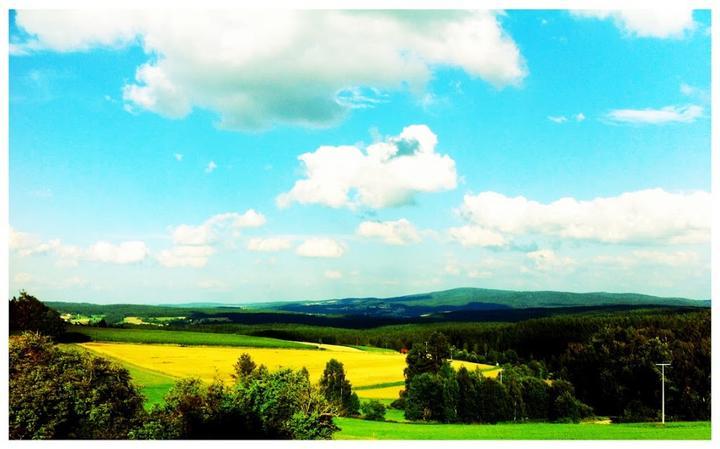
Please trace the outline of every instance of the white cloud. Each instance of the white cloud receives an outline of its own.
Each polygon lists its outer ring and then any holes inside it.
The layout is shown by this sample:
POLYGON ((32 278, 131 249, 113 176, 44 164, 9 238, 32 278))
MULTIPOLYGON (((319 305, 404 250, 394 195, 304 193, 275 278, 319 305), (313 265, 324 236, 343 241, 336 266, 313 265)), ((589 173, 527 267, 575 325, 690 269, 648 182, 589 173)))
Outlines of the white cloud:
POLYGON ((29 283, 33 280, 33 276, 29 273, 21 272, 22 273, 17 273, 13 278, 16 283, 25 284, 29 283))
MULTIPOLYGON (((664 243, 675 244, 704 242, 709 239, 711 222, 710 208, 712 201, 710 193, 699 191, 688 193, 669 193, 659 188, 625 193, 614 197, 596 198, 592 200, 579 200, 569 197, 545 204, 530 200, 522 196, 511 198, 495 192, 483 192, 476 195, 465 195, 463 204, 458 211, 478 233, 482 230, 499 234, 507 239, 518 236, 533 234, 561 239, 584 240, 608 243, 664 243)), ((455 233, 455 239, 462 241, 461 234, 455 233)))
POLYGON ((421 239, 414 225, 405 218, 394 221, 377 222, 369 221, 365 221, 360 224, 356 231, 357 235, 364 237, 381 239, 386 243, 392 245, 402 245, 419 242, 421 239))
POLYGON ((497 232, 477 226, 469 225, 459 227, 454 227, 449 229, 449 234, 451 238, 464 246, 498 247, 506 245, 508 243, 503 235, 497 232))
POLYGON ((183 160, 183 154, 178 153, 174 153, 174 158, 179 162, 183 160))
POLYGON ((148 249, 144 242, 140 241, 130 241, 114 244, 103 241, 99 241, 91 246, 87 251, 87 260, 96 261, 108 263, 125 264, 137 263, 143 261, 148 254, 148 249))
POLYGON ((305 241, 297 247, 296 252, 299 255, 304 257, 321 258, 337 258, 342 256, 345 251, 345 246, 341 243, 333 239, 325 238, 312 238, 305 241))
POLYGON ((263 214, 257 212, 253 209, 249 209, 244 213, 236 217, 234 216, 233 226, 237 228, 247 228, 258 227, 262 226, 266 223, 266 219, 263 214))
POLYGON ((454 67, 497 86, 518 85, 527 73, 518 47, 504 31, 493 11, 337 11, 245 10, 223 11, 110 11, 98 10, 62 11, 20 10, 15 18, 18 26, 33 37, 26 43, 13 43, 13 54, 19 55, 45 49, 55 51, 83 51, 98 47, 118 47, 141 42, 149 60, 137 69, 135 80, 123 87, 124 99, 132 109, 144 109, 169 117, 184 117, 195 107, 218 112, 222 127, 241 129, 258 129, 281 123, 318 126, 330 125, 341 119, 354 105, 337 98, 339 93, 354 89, 373 88, 388 91, 408 90, 421 96, 436 67, 454 67))
POLYGON ((36 236, 27 233, 14 231, 11 227, 9 243, 10 250, 22 257, 51 254, 58 258, 57 265, 64 267, 76 266, 80 260, 86 260, 121 264, 136 263, 144 260, 148 253, 148 249, 143 241, 127 241, 116 244, 100 241, 85 249, 77 246, 64 244, 60 239, 55 239, 43 241, 36 236))
POLYGON ((205 169, 205 173, 210 173, 214 171, 217 167, 217 165, 214 161, 210 161, 206 167, 205 169))
POLYGON ((325 270, 324 275, 327 279, 331 279, 335 280, 337 279, 341 279, 343 276, 342 272, 335 270, 325 270))
POLYGON ((617 10, 578 10, 572 11, 572 15, 581 18, 587 18, 605 20, 612 20, 616 26, 628 36, 651 38, 673 38, 677 39, 685 37, 687 33, 695 29, 696 25, 693 19, 693 13, 691 9, 683 8, 662 7, 657 9, 617 10))
POLYGON ((172 232, 173 241, 177 244, 184 245, 206 245, 210 240, 211 232, 211 227, 205 225, 195 226, 182 224, 176 227, 172 232))
POLYGON ((571 269, 577 265, 576 261, 569 257, 560 256, 551 250, 545 249, 539 250, 527 253, 526 256, 532 263, 535 269, 542 271, 561 271, 571 269))
POLYGON ((286 250, 291 247, 292 243, 291 239, 280 237, 272 237, 268 238, 254 238, 249 240, 247 246, 247 250, 258 252, 276 252, 286 250))
POLYGON ((645 109, 619 109, 610 111, 606 116, 608 120, 619 123, 642 124, 692 123, 703 114, 703 107, 696 105, 687 105, 685 106, 669 106, 658 109, 647 108, 645 109))
POLYGON ((40 240, 35 236, 31 234, 17 231, 10 227, 9 232, 9 237, 8 241, 10 250, 19 251, 28 250, 32 250, 29 254, 25 254, 28 255, 38 251, 35 251, 31 249, 35 248, 41 244, 40 240))
POLYGON ((175 227, 172 231, 172 237, 175 244, 180 245, 206 245, 214 242, 218 240, 226 234, 236 232, 240 229, 244 228, 259 227, 265 224, 266 220, 263 214, 257 212, 252 208, 241 214, 234 212, 230 212, 218 214, 209 218, 203 223, 199 225, 192 225, 182 224, 175 227))
POLYGON ((315 152, 302 154, 299 158, 304 167, 305 178, 297 181, 291 190, 278 196, 277 205, 285 208, 294 202, 302 204, 321 204, 335 208, 365 206, 373 208, 396 206, 412 203, 415 194, 421 192, 435 192, 453 189, 458 185, 455 163, 449 156, 436 153, 437 136, 424 124, 405 127, 400 135, 371 145, 364 150, 354 146, 321 146, 315 152))
MULTIPOLYGON (((562 124, 568 122, 569 119, 568 116, 562 115, 556 116, 547 116, 548 120, 558 124, 562 124)), ((577 122, 583 122, 586 118, 585 114, 581 112, 576 114, 569 116, 577 122)))
POLYGON ((166 267, 190 267, 199 268, 204 267, 207 263, 209 258, 215 251, 211 246, 177 246, 170 249, 161 251, 156 257, 159 263, 166 267))

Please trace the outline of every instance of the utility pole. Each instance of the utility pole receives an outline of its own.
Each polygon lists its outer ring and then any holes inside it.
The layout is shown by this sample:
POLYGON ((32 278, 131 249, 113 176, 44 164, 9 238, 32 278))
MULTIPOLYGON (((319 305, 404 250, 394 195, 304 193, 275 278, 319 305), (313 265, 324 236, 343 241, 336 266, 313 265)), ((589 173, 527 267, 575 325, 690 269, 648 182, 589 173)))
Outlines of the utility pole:
POLYGON ((664 372, 666 366, 670 366, 670 363, 656 363, 657 366, 661 366, 662 389, 662 403, 661 407, 662 424, 665 424, 665 376, 664 372))

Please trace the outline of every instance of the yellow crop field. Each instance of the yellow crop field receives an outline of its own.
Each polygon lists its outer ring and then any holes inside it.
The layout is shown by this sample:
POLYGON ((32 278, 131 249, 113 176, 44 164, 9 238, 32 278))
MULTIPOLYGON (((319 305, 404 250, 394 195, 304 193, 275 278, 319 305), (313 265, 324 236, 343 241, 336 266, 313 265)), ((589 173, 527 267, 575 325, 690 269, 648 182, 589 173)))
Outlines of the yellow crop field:
MULTIPOLYGON (((405 364, 405 356, 399 353, 364 351, 348 347, 325 345, 323 350, 255 348, 207 346, 188 346, 149 344, 103 343, 92 342, 79 345, 100 354, 144 368, 180 378, 187 377, 197 377, 208 383, 216 377, 229 381, 233 365, 242 353, 248 352, 257 364, 263 364, 272 369, 283 367, 298 369, 302 367, 307 368, 313 381, 319 380, 328 360, 334 358, 343 363, 349 380, 357 387, 391 383, 402 381, 405 364)), ((357 391, 360 397, 377 398, 396 398, 402 386, 384 387, 357 391)), ((486 376, 495 377, 499 371, 492 366, 460 361, 452 361, 453 367, 465 366, 469 369, 481 368, 486 376)))

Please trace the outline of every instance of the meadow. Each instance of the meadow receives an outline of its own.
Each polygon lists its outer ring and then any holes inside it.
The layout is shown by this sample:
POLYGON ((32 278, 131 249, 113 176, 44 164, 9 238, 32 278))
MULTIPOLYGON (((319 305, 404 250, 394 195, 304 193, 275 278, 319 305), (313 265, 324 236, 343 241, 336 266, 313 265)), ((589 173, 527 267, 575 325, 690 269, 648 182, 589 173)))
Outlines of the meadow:
POLYGON ((563 424, 549 423, 529 423, 515 424, 511 423, 489 424, 435 424, 400 422, 382 422, 351 418, 338 418, 334 421, 342 429, 333 436, 339 440, 368 439, 391 440, 410 440, 414 439, 425 440, 553 440, 558 439, 573 440, 706 440, 711 438, 711 426, 709 421, 691 422, 671 422, 664 425, 657 423, 604 424, 598 423, 563 424))
MULTIPOLYGON (((396 352, 380 351, 365 351, 355 348, 320 344, 321 349, 300 349, 252 347, 188 346, 153 344, 90 342, 78 345, 83 348, 118 361, 124 365, 176 378, 197 377, 206 382, 211 382, 215 377, 229 382, 233 365, 242 353, 249 353, 257 364, 263 364, 272 369, 287 367, 297 369, 306 367, 313 381, 319 381, 328 359, 335 358, 344 364, 346 373, 361 398, 397 398, 400 390, 404 388, 403 371, 406 365, 404 355, 396 352)), ((488 377, 496 377, 500 370, 492 366, 462 361, 452 361, 456 369, 462 366, 472 370, 478 368, 488 377)), ((149 382, 144 388, 153 385, 149 382)), ((155 334, 161 331, 150 331, 155 334)))
POLYGON ((119 328, 108 328, 72 326, 68 331, 88 336, 92 341, 112 342, 189 345, 216 346, 299 349, 316 349, 320 345, 302 343, 272 338, 233 334, 155 329, 131 328, 127 329, 119 328))

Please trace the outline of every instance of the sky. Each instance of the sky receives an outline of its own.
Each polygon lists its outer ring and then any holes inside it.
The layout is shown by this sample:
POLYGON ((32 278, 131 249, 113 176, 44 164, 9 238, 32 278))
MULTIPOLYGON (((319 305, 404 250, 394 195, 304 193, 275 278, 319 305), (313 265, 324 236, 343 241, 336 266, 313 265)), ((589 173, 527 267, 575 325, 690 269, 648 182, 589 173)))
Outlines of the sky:
POLYGON ((183 11, 20 11, 10 13, 9 58, 10 296, 23 289, 42 299, 119 303, 246 302, 398 295, 463 287, 533 290, 629 292, 710 299, 710 15, 708 11, 183 11))

